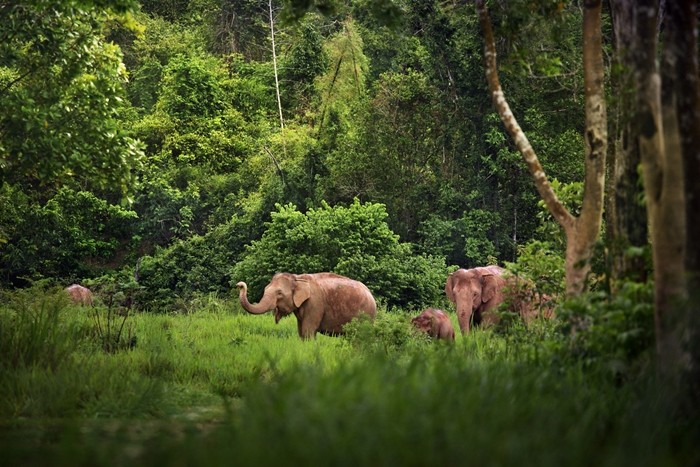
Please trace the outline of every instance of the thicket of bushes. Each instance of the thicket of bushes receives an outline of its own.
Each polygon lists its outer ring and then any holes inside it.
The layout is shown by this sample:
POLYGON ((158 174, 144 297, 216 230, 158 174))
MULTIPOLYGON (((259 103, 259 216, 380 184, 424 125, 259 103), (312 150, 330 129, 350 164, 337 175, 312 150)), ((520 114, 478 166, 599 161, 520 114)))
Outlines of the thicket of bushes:
POLYGON ((175 298, 190 299, 198 293, 213 292, 222 295, 230 295, 233 284, 242 280, 248 282, 250 297, 261 297, 264 286, 276 272, 306 273, 319 272, 335 272, 364 282, 380 301, 391 307, 419 308, 443 301, 442 292, 447 273, 444 259, 415 253, 411 245, 401 242, 388 226, 385 206, 375 203, 361 203, 357 200, 348 207, 323 205, 302 214, 294 205, 278 206, 260 239, 246 246, 245 251, 239 251, 246 233, 247 223, 235 219, 203 236, 196 236, 177 242, 172 246, 142 259, 139 271, 140 298, 144 306, 167 310, 175 298))

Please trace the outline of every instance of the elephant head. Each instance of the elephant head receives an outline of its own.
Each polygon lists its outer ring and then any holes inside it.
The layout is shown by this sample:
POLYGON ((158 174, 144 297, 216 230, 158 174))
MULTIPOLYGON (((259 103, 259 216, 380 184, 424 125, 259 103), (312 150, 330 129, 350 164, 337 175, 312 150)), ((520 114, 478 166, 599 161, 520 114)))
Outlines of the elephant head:
POLYGON ((468 333, 473 318, 474 324, 479 324, 484 320, 492 323, 498 320, 494 314, 489 312, 498 306, 503 300, 502 290, 506 282, 502 276, 503 269, 497 266, 489 266, 470 269, 459 269, 448 277, 445 288, 446 294, 450 301, 455 304, 459 323, 462 333, 468 333))
POLYGON ((239 282, 235 285, 239 288, 239 299, 242 306, 248 313, 255 314, 262 314, 274 310, 274 314, 276 322, 288 315, 299 309, 305 301, 309 299, 311 293, 309 281, 303 280, 299 280, 295 275, 287 273, 277 273, 265 288, 263 296, 257 304, 250 304, 247 297, 247 284, 244 282, 239 282))

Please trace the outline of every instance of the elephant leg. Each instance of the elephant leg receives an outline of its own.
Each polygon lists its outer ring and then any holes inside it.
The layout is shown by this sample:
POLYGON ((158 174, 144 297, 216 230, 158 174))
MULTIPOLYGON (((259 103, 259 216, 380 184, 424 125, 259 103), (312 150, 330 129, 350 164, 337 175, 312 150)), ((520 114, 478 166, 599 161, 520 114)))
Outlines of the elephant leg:
POLYGON ((481 310, 480 314, 480 318, 479 322, 487 326, 490 326, 498 324, 500 320, 499 316, 496 312, 498 306, 491 306, 481 310))
POLYGON ((300 321, 298 321, 298 332, 299 336, 303 339, 310 339, 315 338, 316 330, 317 329, 312 329, 308 326, 304 326, 304 324, 300 321))
POLYGON ((320 326, 322 315, 319 313, 314 313, 307 309, 305 310, 299 310, 299 316, 297 316, 298 330, 299 336, 303 339, 308 339, 315 338, 317 332, 320 326))

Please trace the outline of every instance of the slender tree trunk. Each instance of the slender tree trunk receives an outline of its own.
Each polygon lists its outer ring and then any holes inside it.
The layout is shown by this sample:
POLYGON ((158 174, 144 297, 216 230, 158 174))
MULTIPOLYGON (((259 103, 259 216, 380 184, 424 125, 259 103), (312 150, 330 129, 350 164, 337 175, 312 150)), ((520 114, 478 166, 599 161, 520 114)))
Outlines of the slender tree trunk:
POLYGON ((686 214, 685 272, 687 303, 684 316, 677 319, 682 324, 675 334, 681 342, 681 364, 685 367, 687 379, 690 383, 690 393, 696 404, 700 404, 700 240, 700 220, 697 216, 700 212, 700 70, 698 63, 697 31, 698 27, 698 6, 696 0, 676 0, 667 4, 665 23, 665 56, 670 56, 674 62, 675 80, 675 99, 678 121, 684 178, 685 216, 686 214))
POLYGON ((571 259, 571 272, 576 278, 575 282, 579 288, 574 293, 582 293, 586 277, 590 270, 590 260, 593 255, 593 248, 600 235, 605 191, 605 164, 607 152, 607 117, 604 87, 604 66, 602 49, 601 0, 588 0, 584 2, 583 21, 583 56, 585 99, 585 162, 584 193, 581 213, 576 222, 576 232, 574 244, 575 257, 571 259))
POLYGON ((673 64, 675 60, 672 54, 664 53, 664 95, 662 100, 662 78, 656 65, 658 5, 657 0, 638 0, 627 5, 635 11, 636 34, 635 57, 635 74, 637 87, 637 110, 636 123, 640 129, 639 137, 647 206, 649 217, 654 268, 655 314, 655 331, 660 367, 667 374, 680 360, 680 347, 677 332, 677 312, 685 296, 684 259, 685 237, 685 217, 683 189, 683 177, 677 117, 675 107, 676 95, 672 85, 674 78, 673 64))
POLYGON ((607 121, 603 85, 603 70, 600 15, 601 11, 600 0, 586 1, 584 11, 584 58, 586 97, 586 146, 585 161, 584 198, 580 217, 574 217, 555 195, 534 150, 516 120, 505 98, 498 76, 494 38, 489 15, 484 0, 477 0, 476 4, 485 43, 485 63, 487 80, 494 105, 508 131, 520 152, 534 180, 536 188, 550 212, 563 229, 567 238, 566 259, 566 295, 577 295, 584 291, 594 245, 599 236, 602 219, 605 179, 605 160, 607 144, 607 121))
POLYGON ((270 28, 272 49, 273 61, 274 74, 275 80, 276 94, 279 113, 280 125, 281 129, 284 129, 284 122, 281 101, 280 90, 278 78, 277 61, 276 52, 276 48, 274 30, 274 25, 272 4, 272 0, 269 0, 269 10, 270 28))

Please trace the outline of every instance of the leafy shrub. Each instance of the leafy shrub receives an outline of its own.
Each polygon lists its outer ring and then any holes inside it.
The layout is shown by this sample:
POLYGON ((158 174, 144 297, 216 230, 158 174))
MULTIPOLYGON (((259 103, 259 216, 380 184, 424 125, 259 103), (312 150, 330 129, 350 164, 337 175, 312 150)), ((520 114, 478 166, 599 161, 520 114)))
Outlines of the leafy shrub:
POLYGON ((324 202, 321 208, 309 210, 306 214, 299 212, 294 205, 279 206, 261 239, 250 244, 232 271, 233 283, 242 280, 247 281, 251 296, 261 296, 264 287, 272 276, 278 272, 308 273, 319 272, 334 272, 364 282, 377 298, 384 301, 390 306, 405 306, 417 308, 435 303, 440 297, 446 274, 445 259, 422 255, 414 255, 410 244, 400 243, 398 236, 391 231, 386 222, 387 215, 384 205, 369 203, 362 204, 356 199, 349 207, 331 207, 324 202))
POLYGON ((163 80, 157 107, 172 117, 185 122, 195 117, 210 117, 218 114, 223 110, 225 97, 222 85, 224 75, 220 63, 214 59, 205 59, 194 56, 179 55, 172 58, 163 71, 163 80))
POLYGON ((403 352, 409 348, 419 348, 431 342, 429 336, 416 330, 411 324, 411 318, 408 314, 400 312, 392 313, 387 313, 380 310, 373 321, 365 315, 353 320, 344 326, 345 338, 349 340, 354 347, 372 353, 378 352, 390 355, 403 352))
POLYGON ((169 182, 162 178, 158 178, 151 180, 145 180, 137 194, 134 207, 139 214, 139 219, 137 231, 145 240, 164 246, 174 238, 184 238, 192 234, 192 226, 194 219, 194 213, 199 207, 200 196, 197 190, 181 190, 175 187, 171 186, 169 182))
POLYGON ((7 241, 0 253, 0 261, 3 280, 14 285, 24 285, 27 281, 49 276, 58 277, 66 283, 91 275, 107 267, 117 252, 128 247, 136 216, 135 212, 113 205, 89 192, 75 191, 69 188, 62 188, 43 205, 18 188, 5 184, 0 190, 0 205, 4 205, 0 227, 0 242, 7 241))
POLYGON ((532 240, 527 243, 518 247, 518 258, 514 263, 506 262, 507 269, 517 276, 523 276, 531 280, 534 287, 534 292, 547 295, 553 298, 562 296, 565 290, 565 268, 563 256, 552 247, 550 243, 536 240, 532 240))
POLYGON ((625 282, 615 295, 609 295, 604 292, 592 292, 563 302, 557 309, 557 315, 564 321, 563 330, 568 344, 566 350, 568 354, 589 366, 601 365, 609 370, 617 377, 625 377, 637 366, 644 363, 644 357, 654 345, 653 286, 649 283, 625 282))
POLYGON ((233 75, 227 91, 232 100, 234 107, 250 118, 260 115, 274 115, 276 111, 274 88, 274 70, 271 62, 248 61, 240 54, 233 53, 228 56, 228 64, 229 72, 233 75))
POLYGON ((532 240, 526 244, 518 247, 519 256, 515 262, 506 262, 507 274, 510 278, 504 290, 504 301, 497 310, 500 319, 495 332, 512 333, 519 334, 527 331, 528 325, 541 316, 551 317, 558 298, 564 294, 564 260, 559 254, 551 250, 548 243, 532 240))
POLYGON ((177 241, 169 247, 157 250, 155 254, 141 258, 138 274, 139 289, 136 299, 140 307, 153 309, 173 307, 174 303, 186 301, 199 294, 213 293, 218 294, 227 293, 230 289, 230 277, 231 266, 240 252, 249 232, 249 221, 244 218, 235 218, 230 222, 220 226, 203 236, 195 235, 188 239, 177 241))

